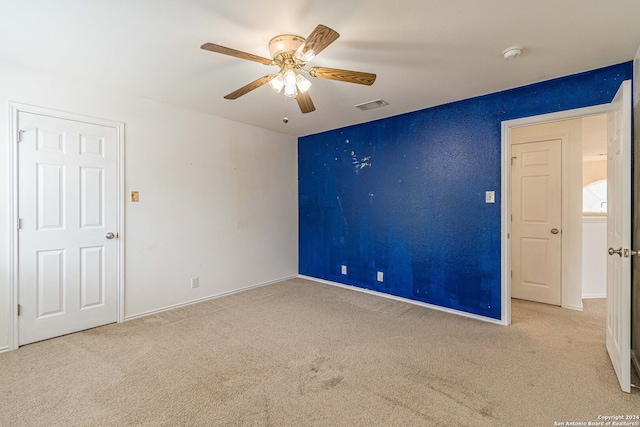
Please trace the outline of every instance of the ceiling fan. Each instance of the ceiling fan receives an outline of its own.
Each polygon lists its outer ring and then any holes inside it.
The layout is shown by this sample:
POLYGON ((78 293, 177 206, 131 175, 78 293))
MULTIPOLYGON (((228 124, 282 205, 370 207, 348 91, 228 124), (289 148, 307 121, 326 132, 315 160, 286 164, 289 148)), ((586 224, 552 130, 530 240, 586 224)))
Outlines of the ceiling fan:
POLYGON ((202 49, 260 63, 266 65, 279 67, 279 72, 275 74, 268 74, 228 94, 223 98, 233 100, 267 83, 279 94, 284 88, 284 95, 296 99, 302 113, 308 113, 314 111, 315 107, 308 92, 311 82, 300 73, 304 72, 312 77, 321 78, 366 85, 372 85, 376 78, 376 74, 322 67, 304 68, 313 58, 339 37, 339 33, 328 27, 320 24, 311 33, 306 39, 300 36, 288 34, 279 35, 271 39, 269 43, 269 48, 272 59, 265 58, 212 43, 206 43, 201 46, 202 49))

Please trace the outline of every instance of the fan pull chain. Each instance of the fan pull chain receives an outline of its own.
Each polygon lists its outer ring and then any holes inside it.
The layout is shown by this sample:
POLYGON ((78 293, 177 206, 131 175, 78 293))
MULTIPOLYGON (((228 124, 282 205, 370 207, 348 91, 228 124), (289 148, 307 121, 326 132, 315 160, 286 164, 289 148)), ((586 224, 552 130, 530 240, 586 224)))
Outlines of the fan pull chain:
POLYGON ((289 119, 287 115, 287 96, 284 96, 284 112, 283 123, 287 124, 289 121, 289 119))

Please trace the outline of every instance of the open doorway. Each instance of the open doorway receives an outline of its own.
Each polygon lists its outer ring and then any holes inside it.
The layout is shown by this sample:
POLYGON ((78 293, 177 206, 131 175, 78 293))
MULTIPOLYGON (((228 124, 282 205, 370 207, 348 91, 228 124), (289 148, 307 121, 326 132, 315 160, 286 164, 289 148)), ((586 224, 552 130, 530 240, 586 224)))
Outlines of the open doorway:
POLYGON ((511 293, 513 298, 582 310, 582 163, 583 159, 582 138, 582 117, 511 128, 510 138, 511 160, 511 188, 510 192, 511 214, 511 293))
MULTIPOLYGON (((606 348, 623 391, 630 392, 631 339, 631 267, 632 255, 637 255, 638 251, 631 249, 631 199, 632 189, 631 172, 632 132, 631 117, 631 81, 623 81, 610 104, 601 105, 502 122, 502 192, 503 196, 502 211, 502 301, 503 305, 502 324, 511 324, 511 298, 512 294, 511 277, 512 271, 511 246, 516 243, 511 240, 511 179, 512 133, 519 128, 536 124, 550 124, 597 115, 607 114, 607 248, 606 348)), ((577 221, 572 221, 573 227, 569 227, 569 249, 573 246, 574 251, 566 251, 566 245, 562 250, 562 256, 570 255, 580 257, 580 262, 566 263, 563 257, 563 267, 580 270, 574 278, 582 276, 582 193, 571 190, 568 195, 574 199, 562 199, 563 208, 569 204, 571 218, 576 217, 575 210, 579 212, 577 221), (579 194, 580 202, 576 210, 575 195, 579 194), (574 248, 579 239, 580 244, 577 255, 574 248), (577 224, 579 230, 571 233, 577 224)), ((569 179, 582 181, 582 143, 579 147, 579 161, 575 163, 576 155, 569 156, 576 166, 563 169, 563 192, 569 179), (579 176, 575 170, 580 170, 579 176)), ((565 281, 563 276, 562 285, 563 299, 567 285, 574 288, 578 283, 580 304, 582 304, 582 280, 565 281)), ((567 144, 575 153, 576 144, 567 144)), ((568 224, 562 216, 563 229, 568 224)), ((573 188, 582 187, 582 182, 577 186, 573 183, 573 188)))
MULTIPOLYGON (((549 132, 540 139, 561 139, 563 162, 562 175, 563 191, 562 198, 564 207, 559 234, 562 241, 562 264, 566 267, 561 280, 562 294, 561 306, 569 308, 582 309, 583 288, 582 284, 583 250, 583 168, 584 162, 582 136, 584 118, 586 132, 590 134, 588 117, 606 116, 610 106, 605 104, 595 106, 511 120, 502 123, 502 210, 503 214, 502 229, 503 242, 502 247, 502 281, 503 285, 502 300, 503 313, 501 322, 506 325, 511 324, 511 296, 512 263, 511 254, 512 245, 511 224, 511 185, 512 141, 514 133, 518 136, 518 129, 546 125, 553 125, 560 122, 573 122, 573 132, 578 134, 572 141, 566 132, 549 132)), ((523 135, 520 142, 526 142, 530 136, 523 135)))
POLYGON ((600 299, 606 297, 607 169, 607 114, 598 114, 558 121, 511 128, 511 289, 513 298, 582 310, 584 299, 600 299))

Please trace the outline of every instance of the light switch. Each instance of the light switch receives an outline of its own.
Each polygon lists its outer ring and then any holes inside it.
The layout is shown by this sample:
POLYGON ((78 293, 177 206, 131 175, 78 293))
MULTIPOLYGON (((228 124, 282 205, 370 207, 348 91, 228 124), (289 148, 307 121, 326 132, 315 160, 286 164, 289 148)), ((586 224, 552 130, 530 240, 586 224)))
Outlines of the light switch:
POLYGON ((485 196, 485 202, 488 203, 495 203, 495 191, 486 191, 485 196))
POLYGON ((131 202, 139 202, 139 192, 137 191, 131 191, 131 202))

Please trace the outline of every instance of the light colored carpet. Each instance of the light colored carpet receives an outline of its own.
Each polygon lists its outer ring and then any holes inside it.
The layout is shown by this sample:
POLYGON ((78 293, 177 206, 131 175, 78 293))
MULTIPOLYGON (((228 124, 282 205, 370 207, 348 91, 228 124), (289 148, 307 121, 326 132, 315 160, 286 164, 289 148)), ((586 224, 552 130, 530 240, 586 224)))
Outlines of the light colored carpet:
POLYGON ((110 325, 22 347, 15 352, 0 354, 0 426, 104 425, 121 426, 553 426, 555 422, 597 422, 599 415, 640 414, 640 392, 621 393, 604 346, 604 302, 587 299, 585 312, 513 300, 513 326, 503 327, 357 292, 299 279, 295 279, 117 325, 110 325))

